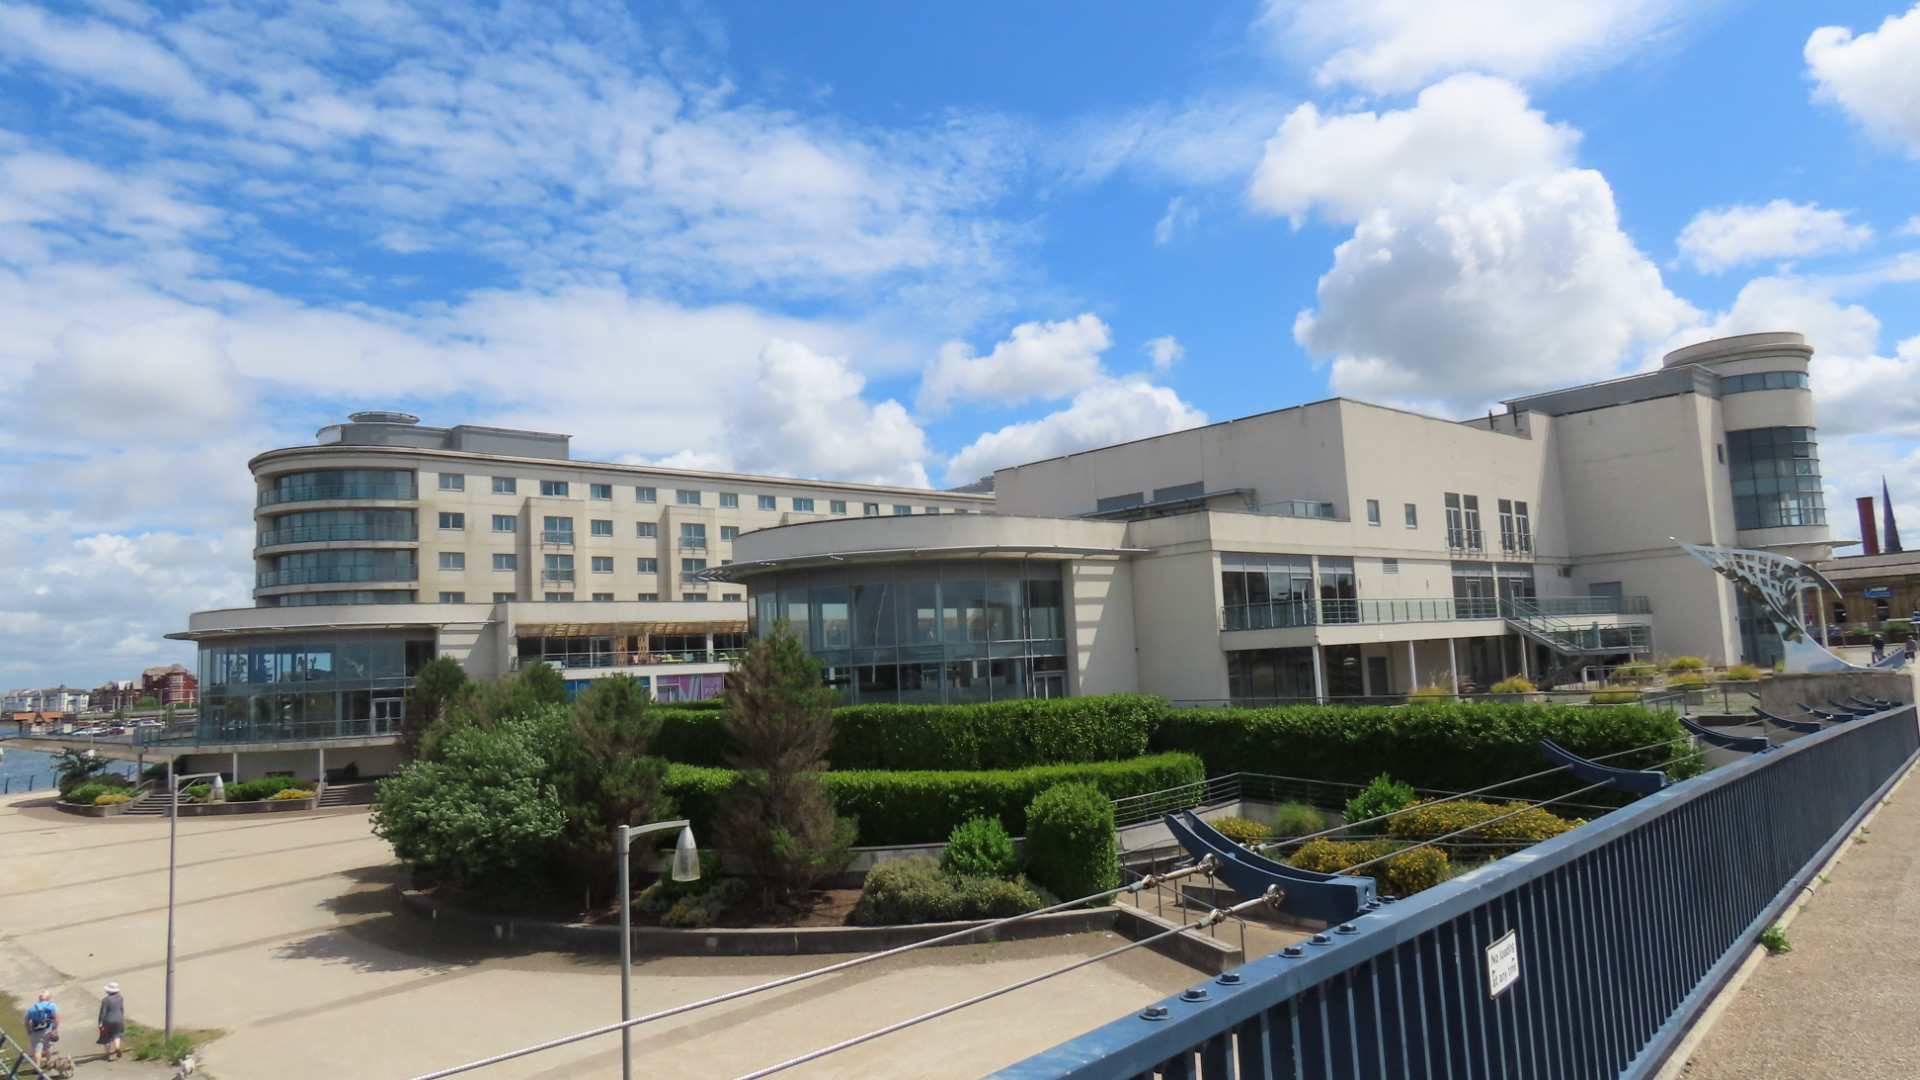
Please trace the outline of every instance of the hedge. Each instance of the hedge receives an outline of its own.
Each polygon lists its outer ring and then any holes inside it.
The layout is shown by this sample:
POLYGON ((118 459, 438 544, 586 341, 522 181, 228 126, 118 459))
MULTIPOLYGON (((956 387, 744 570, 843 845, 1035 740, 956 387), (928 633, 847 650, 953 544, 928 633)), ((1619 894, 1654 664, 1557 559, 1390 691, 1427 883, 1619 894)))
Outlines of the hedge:
MULTIPOLYGON (((1201 756, 1211 777, 1240 771, 1293 776, 1362 785, 1384 772, 1420 788, 1465 792, 1549 767, 1536 742, 1548 737, 1577 755, 1590 758, 1620 750, 1681 739, 1685 733, 1671 715, 1632 706, 1585 706, 1515 703, 1425 702, 1404 707, 1288 706, 1259 709, 1168 709, 1154 735, 1149 749, 1159 752, 1188 752, 1201 756)), ((1607 764, 1626 769, 1660 766, 1686 749, 1683 742, 1609 759, 1607 764)), ((1559 773, 1535 783, 1501 790, 1508 797, 1565 793, 1574 785, 1559 773)), ((1702 767, 1697 758, 1668 767, 1676 778, 1697 774, 1702 767)))
MULTIPOLYGON (((859 819, 858 844, 871 845, 939 843, 969 818, 985 816, 997 818, 1014 836, 1026 833, 1026 807, 1038 794, 1056 785, 1075 782, 1095 785, 1109 800, 1203 781, 1205 775, 1199 758, 1186 754, 1163 754, 1119 762, 1042 766, 1016 770, 952 771, 833 771, 822 774, 839 814, 859 819)), ((732 770, 675 764, 668 768, 664 790, 678 801, 680 815, 692 820, 698 833, 710 835, 716 807, 734 779, 732 770)))
POLYGON ((1448 840, 1454 858, 1464 860, 1497 859, 1530 845, 1564 833, 1583 823, 1579 818, 1570 820, 1524 802, 1493 803, 1470 799, 1415 804, 1386 823, 1390 836, 1412 840, 1435 839, 1457 833, 1448 840))
POLYGON ((1113 808, 1107 796, 1098 788, 1086 783, 1067 783, 1048 788, 1037 796, 1028 808, 1028 866, 1033 879, 1065 900, 1084 897, 1116 888, 1120 885, 1113 808))
POLYGON ((1340 841, 1318 839, 1306 843, 1289 861, 1296 867, 1326 873, 1338 873, 1356 865, 1385 857, 1384 861, 1362 869, 1360 875, 1374 877, 1382 894, 1405 897, 1450 880, 1453 871, 1446 853, 1434 847, 1407 848, 1404 842, 1390 840, 1340 841))
MULTIPOLYGON (((857 705, 835 710, 835 737, 827 759, 837 770, 948 770, 1015 769, 1039 765, 1128 760, 1146 753, 1150 735, 1167 709, 1164 700, 1146 695, 1121 694, 1063 699, 1023 699, 963 705, 857 705)), ((669 705, 655 709, 663 723, 654 745, 656 755, 685 764, 724 767, 728 745, 720 711, 669 705)))

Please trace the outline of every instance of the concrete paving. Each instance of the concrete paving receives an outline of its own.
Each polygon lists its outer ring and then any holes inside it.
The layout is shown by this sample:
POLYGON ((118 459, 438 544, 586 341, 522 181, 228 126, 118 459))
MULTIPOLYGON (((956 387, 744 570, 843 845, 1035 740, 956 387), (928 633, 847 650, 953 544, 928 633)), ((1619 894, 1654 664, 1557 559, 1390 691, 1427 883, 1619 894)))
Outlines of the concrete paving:
MULTIPOLYGON (((220 1078, 404 1078, 618 1020, 618 969, 614 958, 531 951, 451 936, 398 910, 391 887, 399 872, 386 845, 370 834, 365 808, 294 815, 184 819, 179 824, 176 987, 176 1025, 225 1030, 204 1052, 205 1073, 220 1078)), ((21 997, 48 985, 88 1037, 101 983, 120 982, 133 1020, 157 1027, 163 1022, 167 843, 166 820, 75 818, 45 807, 44 794, 0 800, 0 985, 21 997)), ((1124 944, 1111 933, 1061 939, 926 951, 645 1026, 634 1035, 637 1074, 723 1080, 1124 944)), ((1143 949, 790 1071, 794 1077, 978 1077, 1201 980, 1187 968, 1143 949)), ((635 965, 634 1006, 639 1014, 830 963, 840 957, 650 960, 635 965)), ((618 1036, 607 1036, 472 1073, 481 1078, 587 1078, 619 1076, 618 1036)), ((82 1062, 81 1075, 111 1076, 105 1066, 82 1062)))

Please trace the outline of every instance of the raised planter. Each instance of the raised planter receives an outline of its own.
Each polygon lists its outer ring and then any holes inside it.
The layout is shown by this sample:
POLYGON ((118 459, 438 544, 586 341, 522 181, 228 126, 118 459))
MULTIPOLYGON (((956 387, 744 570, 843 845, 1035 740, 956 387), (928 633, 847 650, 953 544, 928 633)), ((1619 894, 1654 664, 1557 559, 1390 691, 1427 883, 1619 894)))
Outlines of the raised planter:
POLYGON ((53 804, 58 811, 78 816, 97 817, 117 816, 126 812, 129 807, 137 805, 138 800, 121 803, 102 805, 76 804, 57 799, 53 804))
POLYGON ((269 799, 238 802, 200 803, 182 802, 178 808, 178 815, 184 817, 263 813, 292 812, 315 809, 320 798, 316 795, 307 798, 291 799, 269 799))

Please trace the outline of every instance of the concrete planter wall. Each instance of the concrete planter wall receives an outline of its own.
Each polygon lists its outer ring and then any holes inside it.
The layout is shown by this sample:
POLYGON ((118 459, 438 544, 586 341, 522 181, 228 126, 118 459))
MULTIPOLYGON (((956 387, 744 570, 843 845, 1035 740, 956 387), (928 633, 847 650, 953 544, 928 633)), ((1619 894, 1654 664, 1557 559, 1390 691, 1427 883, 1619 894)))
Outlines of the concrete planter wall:
POLYGON ((58 811, 78 816, 97 817, 117 816, 124 813, 128 807, 137 805, 138 800, 125 803, 102 805, 86 805, 57 801, 53 804, 58 811))
POLYGON ((315 809, 318 802, 318 795, 297 799, 283 799, 195 804, 182 802, 178 808, 179 815, 185 817, 264 813, 291 812, 315 809))

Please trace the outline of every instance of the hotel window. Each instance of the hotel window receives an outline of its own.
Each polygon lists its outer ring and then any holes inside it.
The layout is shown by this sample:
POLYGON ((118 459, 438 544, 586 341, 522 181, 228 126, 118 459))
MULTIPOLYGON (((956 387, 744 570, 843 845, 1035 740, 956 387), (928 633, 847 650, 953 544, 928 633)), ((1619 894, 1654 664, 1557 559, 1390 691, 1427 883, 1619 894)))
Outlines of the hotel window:
POLYGON ((719 494, 719 506, 722 508, 738 508, 739 504, 739 495, 736 493, 728 493, 724 492, 719 494))
POLYGON ((657 523, 651 522, 638 522, 636 525, 636 538, 657 538, 657 523))
POLYGON ((739 532, 739 528, 735 526, 720 526, 720 539, 724 542, 729 542, 735 540, 738 536, 739 532))
POLYGON ((542 543, 560 543, 571 544, 573 540, 573 518, 567 517, 546 516, 543 521, 542 543))
POLYGON ((1378 526, 1382 524, 1381 505, 1379 500, 1370 499, 1366 501, 1366 511, 1367 523, 1372 526, 1378 526))
POLYGON ((847 503, 843 500, 830 500, 830 513, 837 514, 847 514, 847 503))
POLYGON ((681 505, 702 505, 702 493, 697 490, 676 490, 676 502, 681 505))
POLYGON ((693 580, 695 575, 708 568, 708 560, 696 558, 682 558, 681 563, 681 568, 683 579, 688 580, 693 580))
POLYGON ((879 516, 880 512, 880 505, 876 503, 865 503, 863 506, 863 516, 879 516))
POLYGON ((492 595, 494 603, 509 602, 513 602, 516 598, 516 594, 512 592, 495 592, 492 595))
POLYGON ((517 494, 517 480, 512 477, 501 477, 497 476, 492 478, 492 491, 497 494, 517 494))
POLYGON ((689 602, 706 602, 710 599, 706 594, 698 592, 684 592, 681 600, 689 602))
POLYGON ((611 574, 614 570, 614 561, 612 556, 593 556, 591 560, 591 570, 595 573, 606 573, 611 574))
POLYGON ((682 548, 703 550, 707 547, 706 526, 701 523, 682 523, 680 527, 680 534, 678 546, 682 548))
POLYGON ((792 507, 795 512, 814 512, 815 502, 813 498, 804 498, 796 497, 792 499, 792 507))
POLYGON ((929 506, 925 508, 925 513, 928 515, 938 515, 940 512, 940 508, 936 506, 929 506))
POLYGON ((443 591, 438 594, 440 604, 463 604, 466 602, 465 593, 458 591, 443 591))
POLYGON ((1407 528, 1418 528, 1418 515, 1416 503, 1406 503, 1404 506, 1404 514, 1405 524, 1407 528))
POLYGON ((758 510, 774 510, 777 508, 776 497, 768 495, 762 495, 757 497, 758 510))
POLYGON ((446 571, 465 570, 464 552, 440 552, 439 557, 439 569, 446 571))
POLYGON ((636 559, 636 572, 641 573, 657 573, 658 569, 658 559, 654 557, 641 557, 636 559))
POLYGON ((1529 509, 1527 502, 1502 499, 1497 501, 1502 552, 1512 554, 1532 554, 1530 527, 1529 509))
POLYGON ((574 580, 574 566, 573 555, 544 555, 543 580, 551 582, 570 582, 574 580))
POLYGON ((912 513, 911 507, 906 505, 901 505, 895 504, 892 508, 894 516, 906 516, 912 513))
POLYGON ((590 519, 590 535, 598 537, 613 537, 613 524, 612 520, 590 519))
POLYGON ((1727 432, 1728 467, 1736 513, 1735 529, 1742 530, 1826 524, 1817 444, 1813 427, 1774 427, 1727 432))
POLYGON ((517 518, 512 515, 497 515, 492 515, 492 531, 498 533, 513 533, 517 531, 517 518))
POLYGON ((448 512, 442 512, 438 514, 439 528, 443 530, 465 530, 464 513, 448 512))
POLYGON ((569 493, 569 485, 567 481, 543 480, 540 483, 540 495, 548 497, 566 497, 569 493))
POLYGON ((637 600, 641 602, 658 602, 660 595, 656 592, 645 592, 637 594, 637 600))
POLYGON ((657 492, 655 487, 636 486, 635 491, 635 497, 637 502, 646 503, 653 503, 657 502, 657 492))
POLYGON ((612 500, 612 484, 595 483, 590 485, 590 498, 597 500, 612 500))
POLYGON ((743 594, 726 593, 721 596, 721 601, 732 602, 738 602, 744 599, 743 594))
POLYGON ((465 474, 440 473, 439 478, 439 489, 446 491, 464 491, 465 474))
POLYGON ((1382 573, 1385 575, 1397 575, 1400 571, 1398 558, 1384 558, 1382 561, 1382 573))
POLYGON ((492 566, 495 571, 513 571, 517 569, 517 555, 512 553, 497 553, 492 556, 492 566))
POLYGON ((1477 496, 1445 493, 1444 500, 1447 523, 1448 548, 1458 550, 1477 551, 1485 548, 1477 496))
POLYGON ((574 594, 570 592, 551 592, 543 594, 546 602, 572 602, 574 599, 574 594))
POLYGON ((614 593, 594 593, 590 595, 594 602, 612 602, 614 599, 614 593))

